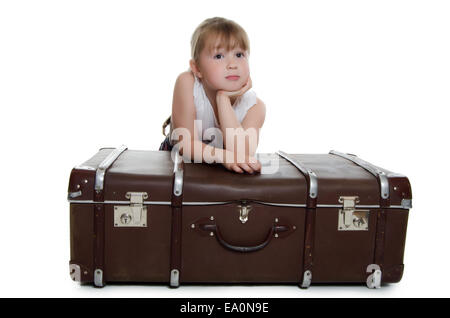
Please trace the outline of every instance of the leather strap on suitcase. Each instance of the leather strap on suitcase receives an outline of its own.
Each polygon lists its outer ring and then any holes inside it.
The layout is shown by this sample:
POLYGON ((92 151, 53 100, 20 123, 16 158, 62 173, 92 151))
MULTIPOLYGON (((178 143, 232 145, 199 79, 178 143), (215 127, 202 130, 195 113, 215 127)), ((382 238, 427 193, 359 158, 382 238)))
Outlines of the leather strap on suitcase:
POLYGON ((302 280, 300 283, 300 288, 308 288, 312 282, 313 264, 314 240, 315 217, 316 211, 318 189, 317 178, 316 174, 291 156, 284 152, 278 150, 277 154, 295 166, 304 176, 307 182, 307 199, 305 227, 303 266, 301 273, 302 280))
POLYGON ((174 165, 173 184, 173 188, 171 200, 172 212, 171 246, 170 275, 170 287, 178 287, 180 282, 181 260, 181 230, 182 217, 183 185, 183 163, 181 155, 177 151, 174 165))
POLYGON ((342 157, 354 163, 367 171, 376 178, 380 189, 380 209, 377 214, 377 219, 375 239, 375 247, 373 263, 368 266, 368 274, 370 274, 368 280, 368 286, 372 288, 380 288, 380 286, 383 281, 382 273, 384 272, 384 254, 385 238, 386 216, 386 209, 390 207, 389 192, 389 180, 385 173, 371 164, 359 158, 354 155, 341 153, 336 151, 330 151, 330 154, 342 157), (376 283, 370 282, 374 274, 372 274, 372 268, 378 268, 377 271, 379 276, 376 283))
POLYGON ((94 285, 97 287, 103 287, 105 283, 104 278, 104 256, 105 234, 105 222, 104 199, 104 178, 107 170, 127 148, 126 146, 122 146, 113 150, 102 162, 97 168, 95 181, 94 210, 94 232, 95 236, 94 243, 94 285))

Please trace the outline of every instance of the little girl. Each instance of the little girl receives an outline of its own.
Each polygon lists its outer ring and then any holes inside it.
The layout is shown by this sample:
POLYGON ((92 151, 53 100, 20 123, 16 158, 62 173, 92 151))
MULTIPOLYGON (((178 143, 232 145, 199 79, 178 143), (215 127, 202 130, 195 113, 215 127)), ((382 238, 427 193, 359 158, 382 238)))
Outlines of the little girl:
POLYGON ((215 17, 203 21, 194 32, 191 41, 191 52, 190 69, 180 74, 176 80, 173 97, 172 114, 163 125, 163 133, 166 126, 171 122, 171 130, 161 145, 159 150, 171 150, 174 145, 174 131, 184 130, 188 134, 183 134, 176 145, 183 156, 187 156, 197 162, 220 163, 229 170, 239 173, 245 172, 250 173, 260 172, 261 164, 254 156, 258 144, 259 130, 263 125, 265 118, 265 105, 250 88, 252 84, 249 72, 249 41, 246 33, 241 26, 231 20, 215 17), (208 138, 207 129, 216 128, 222 136, 215 135, 208 138), (237 140, 245 140, 245 147, 237 147, 237 140))

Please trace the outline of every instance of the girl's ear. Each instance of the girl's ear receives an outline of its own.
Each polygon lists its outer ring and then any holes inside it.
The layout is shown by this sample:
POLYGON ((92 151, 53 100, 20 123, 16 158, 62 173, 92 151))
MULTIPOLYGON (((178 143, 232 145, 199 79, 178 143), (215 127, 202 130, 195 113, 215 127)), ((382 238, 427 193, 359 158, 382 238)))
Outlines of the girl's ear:
POLYGON ((189 62, 190 66, 190 67, 192 71, 195 75, 198 78, 202 78, 202 76, 197 64, 192 58, 189 62))

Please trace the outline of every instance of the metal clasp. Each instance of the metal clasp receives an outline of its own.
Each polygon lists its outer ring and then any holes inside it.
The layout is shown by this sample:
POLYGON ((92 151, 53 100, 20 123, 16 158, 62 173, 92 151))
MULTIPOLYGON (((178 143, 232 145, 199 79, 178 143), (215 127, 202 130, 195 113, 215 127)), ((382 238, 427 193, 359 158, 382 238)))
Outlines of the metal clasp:
POLYGON ((238 205, 239 211, 240 214, 239 219, 243 224, 247 222, 248 220, 248 215, 251 210, 251 206, 246 204, 246 201, 242 201, 242 204, 240 205, 238 205))
POLYGON ((359 196, 341 196, 339 199, 339 203, 343 203, 343 208, 339 209, 338 222, 338 231, 368 231, 369 214, 369 210, 355 209, 356 203, 359 203, 359 196))
POLYGON ((367 273, 371 273, 368 277, 366 281, 367 288, 371 288, 378 289, 381 287, 381 283, 382 273, 379 265, 375 264, 369 264, 366 270, 367 273))
POLYGON ((130 200, 130 206, 114 206, 114 227, 147 227, 147 207, 143 205, 144 200, 148 198, 148 194, 145 192, 127 192, 125 197, 130 200))
POLYGON ((70 271, 70 276, 74 281, 81 282, 81 269, 80 265, 75 264, 71 264, 69 265, 70 271))

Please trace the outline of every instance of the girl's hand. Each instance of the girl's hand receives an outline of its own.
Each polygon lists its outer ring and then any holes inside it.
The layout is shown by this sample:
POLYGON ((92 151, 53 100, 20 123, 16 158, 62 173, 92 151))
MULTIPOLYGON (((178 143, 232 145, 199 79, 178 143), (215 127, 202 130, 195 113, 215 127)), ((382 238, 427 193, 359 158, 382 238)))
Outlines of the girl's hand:
POLYGON ((215 96, 219 97, 226 96, 230 98, 233 97, 238 97, 242 95, 252 87, 252 83, 250 75, 247 82, 240 90, 236 91, 229 91, 221 90, 217 91, 217 95, 215 96))
POLYGON ((238 163, 233 153, 233 162, 229 162, 225 161, 225 162, 221 164, 227 169, 238 173, 242 173, 246 172, 250 174, 260 173, 261 171, 261 164, 255 157, 251 156, 246 157, 244 162, 239 162, 238 163))

